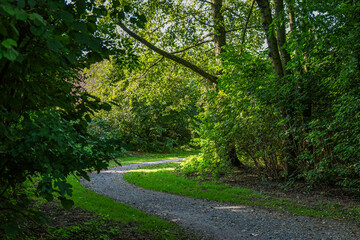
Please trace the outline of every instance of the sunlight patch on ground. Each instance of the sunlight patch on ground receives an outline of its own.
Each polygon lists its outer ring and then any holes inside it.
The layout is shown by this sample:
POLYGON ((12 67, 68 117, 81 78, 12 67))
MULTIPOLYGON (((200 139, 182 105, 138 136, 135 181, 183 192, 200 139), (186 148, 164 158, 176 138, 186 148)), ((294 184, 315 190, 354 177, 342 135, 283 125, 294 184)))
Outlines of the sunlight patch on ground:
POLYGON ((139 169, 133 170, 130 172, 135 172, 148 173, 162 171, 172 171, 176 168, 172 167, 170 167, 168 168, 152 169, 139 169))
POLYGON ((245 206, 223 206, 219 207, 214 207, 214 209, 225 210, 231 210, 233 212, 241 212, 248 211, 248 208, 245 206))
POLYGON ((114 170, 108 169, 110 170, 103 170, 99 172, 104 173, 110 173, 123 174, 129 171, 130 170, 114 170))

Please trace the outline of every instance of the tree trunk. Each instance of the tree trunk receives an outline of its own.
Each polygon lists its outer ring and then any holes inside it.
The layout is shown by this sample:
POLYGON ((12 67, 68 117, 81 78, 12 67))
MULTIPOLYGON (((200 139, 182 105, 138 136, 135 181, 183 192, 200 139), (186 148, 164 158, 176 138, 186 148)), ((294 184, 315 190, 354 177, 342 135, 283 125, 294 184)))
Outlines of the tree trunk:
MULTIPOLYGON (((276 38, 274 28, 272 27, 273 21, 270 5, 268 0, 256 0, 261 13, 262 18, 263 22, 263 26, 265 33, 268 45, 269 50, 269 54, 272 64, 275 75, 280 79, 285 76, 286 72, 284 71, 287 63, 290 59, 290 55, 286 51, 285 49, 281 49, 286 42, 285 29, 285 25, 282 23, 278 24, 277 31, 278 36, 276 38), (279 52, 279 48, 281 52, 281 56, 279 52)), ((287 177, 295 176, 297 171, 296 156, 297 158, 297 142, 294 133, 291 133, 291 128, 293 128, 296 121, 295 118, 295 111, 290 101, 289 107, 284 108, 282 111, 284 117, 289 116, 291 121, 286 125, 287 130, 290 132, 288 136, 285 140, 285 151, 286 159, 285 166, 287 173, 287 177)), ((277 17, 280 17, 281 13, 284 9, 283 0, 275 0, 275 10, 277 17)))
POLYGON ((284 5, 283 0, 275 0, 275 15, 277 19, 277 39, 278 45, 280 49, 280 53, 282 62, 282 66, 285 74, 290 74, 290 73, 286 68, 287 65, 290 60, 290 55, 285 48, 286 42, 286 32, 284 20, 284 5))
MULTIPOLYGON (((212 11, 214 26, 214 36, 215 54, 217 65, 220 66, 223 64, 219 56, 222 53, 226 51, 222 48, 226 45, 226 31, 224 19, 222 12, 222 0, 212 0, 212 11)), ((240 161, 238 157, 237 158, 236 148, 233 142, 231 140, 226 143, 226 156, 230 162, 233 166, 239 168, 244 166, 240 161)), ((216 72, 217 78, 223 74, 221 69, 216 72)))
MULTIPOLYGON (((226 32, 224 18, 222 12, 222 0, 212 0, 212 6, 211 4, 214 26, 214 37, 215 53, 215 57, 217 57, 216 61, 219 67, 220 66, 222 65, 222 61, 218 58, 220 54, 226 51, 222 48, 226 45, 226 32)), ((222 75, 222 71, 220 70, 215 74, 218 76, 222 75)))
POLYGON ((263 26, 265 33, 268 45, 269 50, 269 54, 275 74, 276 75, 280 78, 284 76, 284 74, 281 60, 278 48, 277 39, 275 35, 274 29, 271 26, 273 22, 270 5, 268 0, 256 0, 258 4, 261 14, 263 22, 263 26))

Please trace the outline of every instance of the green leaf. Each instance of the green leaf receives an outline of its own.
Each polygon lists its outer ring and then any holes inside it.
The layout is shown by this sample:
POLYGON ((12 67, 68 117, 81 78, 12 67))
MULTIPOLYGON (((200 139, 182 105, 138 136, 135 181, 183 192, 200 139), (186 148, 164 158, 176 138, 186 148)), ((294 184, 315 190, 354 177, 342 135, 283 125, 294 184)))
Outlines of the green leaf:
POLYGON ((36 1, 34 0, 28 0, 27 3, 28 1, 28 5, 32 8, 36 5, 36 1))
POLYGON ((41 33, 43 33, 45 29, 43 27, 39 27, 31 26, 30 29, 31 33, 35 35, 35 36, 39 36, 43 34, 41 33))
POLYGON ((3 52, 3 56, 8 59, 8 60, 13 61, 16 59, 19 54, 18 51, 14 50, 16 49, 11 48, 7 49, 7 50, 3 52))
POLYGON ((95 52, 90 52, 87 56, 89 60, 89 62, 97 62, 102 60, 102 57, 99 53, 95 52))
POLYGON ((17 5, 19 8, 25 8, 26 4, 25 0, 18 0, 17 5))
POLYGON ((87 30, 87 24, 83 22, 74 22, 73 25, 74 29, 81 32, 86 32, 87 30))
POLYGON ((62 11, 60 14, 61 18, 65 21, 66 25, 71 26, 73 24, 74 18, 72 14, 67 11, 62 11))
POLYGON ((26 20, 28 16, 28 14, 23 10, 21 10, 17 12, 16 15, 16 19, 22 21, 26 20))
POLYGON ((110 111, 111 109, 111 105, 107 103, 103 103, 101 106, 102 109, 106 111, 110 111))
POLYGON ((86 4, 85 0, 77 0, 76 3, 78 13, 81 14, 85 13, 86 8, 86 4))
POLYGON ((87 29, 90 33, 94 33, 96 31, 97 27, 97 25, 96 24, 91 22, 87 22, 87 29))
POLYGON ((138 27, 143 29, 144 28, 147 21, 146 16, 142 14, 141 15, 137 15, 138 19, 137 24, 138 27))
POLYGON ((71 209, 74 204, 74 201, 69 199, 63 198, 62 197, 61 202, 62 206, 67 210, 71 209))
POLYGON ((14 238, 18 233, 19 227, 18 223, 15 221, 9 221, 5 226, 5 230, 6 236, 10 238, 14 238))
POLYGON ((32 13, 28 15, 29 19, 32 20, 36 20, 43 25, 46 25, 46 22, 43 18, 43 17, 36 13, 32 13))
POLYGON ((127 12, 129 12, 131 9, 130 5, 125 5, 124 7, 124 11, 127 12))
POLYGON ((125 14, 123 10, 119 12, 118 15, 118 19, 120 20, 124 20, 125 18, 125 14))
POLYGON ((3 3, 5 4, 0 5, 6 13, 7 13, 12 16, 15 14, 15 11, 13 6, 9 4, 5 3, 7 4, 3 3))
POLYGON ((5 48, 6 48, 8 49, 13 47, 17 47, 17 45, 16 41, 10 38, 9 38, 5 40, 1 43, 5 48))
POLYGON ((4 24, 0 24, 0 34, 4 36, 7 36, 8 34, 7 26, 4 24))
POLYGON ((54 39, 49 39, 47 43, 48 48, 53 51, 57 52, 63 48, 64 47, 58 40, 54 39))
POLYGON ((115 9, 120 6, 120 2, 117 0, 113 0, 112 3, 112 8, 115 9))

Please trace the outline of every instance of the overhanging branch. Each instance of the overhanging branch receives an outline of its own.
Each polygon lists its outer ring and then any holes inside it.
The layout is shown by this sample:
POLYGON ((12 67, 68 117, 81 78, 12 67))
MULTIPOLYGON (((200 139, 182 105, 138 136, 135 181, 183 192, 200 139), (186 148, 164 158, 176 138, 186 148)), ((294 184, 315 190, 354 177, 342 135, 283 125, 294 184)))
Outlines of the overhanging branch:
POLYGON ((119 21, 118 23, 119 27, 132 37, 150 49, 159 54, 180 64, 184 66, 197 73, 209 81, 214 84, 217 84, 217 77, 211 74, 210 74, 199 67, 184 59, 158 48, 140 36, 133 32, 129 29, 121 22, 119 21))

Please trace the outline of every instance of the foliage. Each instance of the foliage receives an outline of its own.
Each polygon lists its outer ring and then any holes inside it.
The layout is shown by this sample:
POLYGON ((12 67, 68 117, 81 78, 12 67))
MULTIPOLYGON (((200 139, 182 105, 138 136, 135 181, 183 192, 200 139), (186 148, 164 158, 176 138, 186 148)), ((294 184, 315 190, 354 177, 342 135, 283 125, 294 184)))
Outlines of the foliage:
POLYGON ((69 208, 74 203, 65 196, 71 194, 71 185, 66 182, 66 177, 71 174, 86 177, 86 169, 99 170, 107 166, 107 162, 112 158, 108 149, 100 143, 96 143, 87 137, 86 128, 91 114, 102 109, 109 109, 109 105, 83 91, 78 69, 105 57, 110 53, 100 38, 94 36, 97 18, 106 15, 106 8, 94 6, 94 1, 21 1, 0 1, 0 93, 0 168, 0 221, 6 223, 1 225, 0 231, 10 237, 16 236, 20 226, 26 225, 26 215, 34 213, 28 207, 29 202, 27 198, 35 192, 24 188, 24 182, 40 176, 41 180, 35 193, 49 200, 58 197, 65 208, 69 208))
MULTIPOLYGON (((292 13, 295 17, 284 48, 291 54, 291 59, 286 65, 287 73, 282 77, 278 77, 269 64, 273 56, 267 57, 263 54, 268 52, 251 43, 251 38, 243 45, 239 45, 235 42, 226 46, 226 52, 221 55, 223 62, 223 76, 219 79, 218 92, 209 94, 203 111, 200 115, 199 134, 204 157, 189 161, 187 170, 196 169, 200 172, 218 165, 214 164, 219 161, 227 161, 223 157, 229 142, 235 143, 238 155, 246 166, 256 166, 260 173, 276 178, 287 177, 289 181, 304 180, 311 187, 325 183, 340 185, 356 193, 359 176, 359 130, 358 100, 359 79, 358 18, 359 4, 352 1, 321 1, 317 2, 287 1, 289 3, 284 10, 292 13)), ((278 28, 277 21, 281 21, 288 26, 290 20, 286 17, 277 20, 275 16, 273 28, 278 28)))
POLYGON ((178 79, 171 75, 156 79, 162 74, 163 70, 172 67, 167 63, 159 64, 157 69, 151 70, 145 76, 141 76, 144 69, 142 68, 133 71, 120 69, 114 60, 110 61, 106 61, 93 65, 90 69, 86 70, 88 82, 86 88, 93 94, 104 100, 113 102, 114 106, 110 112, 100 114, 92 121, 90 129, 92 133, 101 134, 101 136, 121 146, 127 150, 156 151, 168 151, 173 148, 182 146, 188 144, 192 136, 191 125, 191 120, 198 111, 194 105, 196 97, 193 86, 182 83, 183 79, 178 79))
MULTIPOLYGON (((297 76, 301 91, 297 95, 299 120, 295 130, 298 132, 299 144, 298 163, 303 176, 311 186, 324 183, 340 185, 352 191, 356 191, 359 177, 359 130, 358 99, 359 81, 359 63, 358 32, 359 26, 357 22, 359 14, 359 4, 351 1, 340 1, 338 5, 330 1, 323 1, 318 3, 314 3, 307 5, 301 4, 293 10, 304 18, 298 20, 298 28, 293 37, 298 39, 296 47, 297 51, 306 57, 299 62, 307 67, 307 72, 303 73, 299 72, 297 76), (305 114, 308 107, 310 114, 305 114), (302 34, 303 38, 298 38, 299 34, 302 34), (313 46, 316 40, 317 46, 313 46), (314 14, 317 10, 319 14, 314 14)), ((296 70, 295 62, 299 58, 294 58, 292 65, 296 70)))
POLYGON ((87 72, 91 90, 100 98, 112 101, 120 107, 108 114, 97 115, 98 123, 112 127, 108 132, 120 144, 144 150, 163 150, 194 138, 192 130, 195 126, 198 137, 196 141, 203 149, 203 156, 190 161, 187 170, 220 174, 222 168, 232 163, 231 155, 241 159, 240 167, 257 167, 259 173, 275 178, 286 178, 291 182, 304 179, 310 187, 324 183, 341 185, 355 192, 359 177, 358 91, 359 87, 359 3, 355 1, 316 1, 278 0, 271 4, 269 0, 244 1, 216 0, 213 5, 203 1, 184 2, 180 1, 141 1, 133 0, 119 3, 114 11, 108 4, 109 15, 101 21, 103 28, 115 27, 120 21, 135 33, 142 44, 147 41, 154 48, 158 48, 189 62, 217 78, 210 85, 194 74, 193 70, 160 58, 143 46, 132 42, 120 26, 111 36, 118 39, 126 39, 123 45, 133 48, 129 53, 136 55, 139 64, 135 67, 119 68, 127 63, 114 57, 110 62, 99 63, 87 72), (224 28, 223 45, 219 46, 219 23, 224 28), (214 12, 215 5, 222 6, 216 19, 214 12), (177 100, 186 97, 190 100, 183 103, 177 100))

